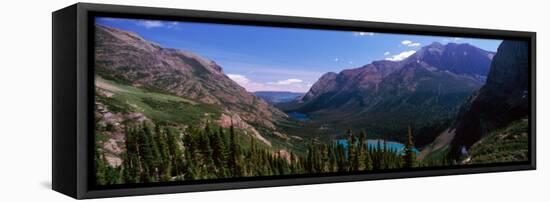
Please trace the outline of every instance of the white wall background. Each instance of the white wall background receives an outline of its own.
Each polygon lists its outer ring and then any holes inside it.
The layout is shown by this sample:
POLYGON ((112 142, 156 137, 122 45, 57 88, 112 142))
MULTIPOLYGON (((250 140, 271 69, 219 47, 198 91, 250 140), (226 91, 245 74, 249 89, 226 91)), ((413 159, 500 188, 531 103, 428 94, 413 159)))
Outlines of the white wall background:
MULTIPOLYGON (((548 4, 540 0, 501 0, 497 1, 463 0, 446 1, 436 0, 374 0, 370 1, 334 0, 329 1, 269 0, 167 0, 115 1, 91 1, 91 2, 238 12, 362 20, 485 28, 536 31, 538 35, 538 84, 538 138, 538 171, 467 175, 331 184, 236 190, 104 199, 110 201, 278 201, 449 201, 525 201, 530 200, 543 201, 550 199, 549 132, 550 99, 549 60, 545 57, 550 54, 550 33, 548 4)), ((6 0, 0 2, 0 95, 0 201, 67 201, 71 199, 50 190, 51 182, 51 12, 74 3, 69 0, 32 1, 22 0, 6 0)))

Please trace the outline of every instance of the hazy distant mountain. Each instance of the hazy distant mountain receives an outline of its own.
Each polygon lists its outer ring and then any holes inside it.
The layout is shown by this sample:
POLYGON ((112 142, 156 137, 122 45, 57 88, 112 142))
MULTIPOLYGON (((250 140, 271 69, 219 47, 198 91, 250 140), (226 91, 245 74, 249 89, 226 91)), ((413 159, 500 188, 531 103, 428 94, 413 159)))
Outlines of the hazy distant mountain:
POLYGON ((304 95, 304 93, 293 92, 277 91, 259 91, 252 93, 255 95, 263 99, 267 102, 273 105, 275 104, 292 101, 295 100, 304 95))
POLYGON ((98 75, 107 79, 167 93, 209 104, 213 104, 223 107, 218 121, 220 125, 227 126, 233 121, 243 120, 246 126, 252 125, 266 129, 275 130, 275 119, 287 117, 284 113, 248 92, 225 75, 221 67, 214 62, 192 53, 180 50, 165 48, 145 40, 136 34, 96 24, 96 49, 95 70, 98 75))
POLYGON ((359 68, 346 70, 337 74, 331 72, 324 75, 317 81, 301 100, 295 102, 292 107, 282 108, 298 111, 302 113, 312 114, 345 127, 366 128, 377 133, 403 133, 408 125, 412 123, 418 127, 426 126, 452 118, 469 95, 481 87, 489 69, 493 53, 478 48, 468 44, 451 44, 443 45, 436 42, 428 46, 424 47, 408 58, 402 61, 377 61, 359 68))
POLYGON ((513 122, 527 117, 529 112, 529 85, 528 46, 527 42, 517 41, 505 41, 499 46, 497 54, 494 57, 488 77, 485 85, 471 96, 461 109, 456 122, 456 135, 451 143, 452 147, 452 153, 457 156, 462 146, 468 148, 482 137, 497 129, 505 127, 513 122))

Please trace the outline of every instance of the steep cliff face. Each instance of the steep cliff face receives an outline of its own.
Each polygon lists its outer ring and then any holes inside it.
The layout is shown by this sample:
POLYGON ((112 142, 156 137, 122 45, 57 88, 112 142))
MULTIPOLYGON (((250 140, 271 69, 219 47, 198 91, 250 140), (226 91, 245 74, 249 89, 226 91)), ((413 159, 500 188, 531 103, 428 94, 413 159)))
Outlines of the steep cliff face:
POLYGON ((455 125, 456 129, 456 133, 455 137, 451 143, 452 148, 451 153, 456 156, 458 156, 462 147, 469 148, 483 136, 497 129, 502 128, 513 122, 525 117, 529 114, 529 69, 528 46, 527 42, 519 41, 504 41, 499 47, 497 52, 493 60, 486 84, 474 94, 469 99, 462 107, 459 114, 455 125))
POLYGON ((221 67, 212 61, 187 51, 164 48, 148 41, 133 33, 103 26, 96 24, 95 69, 97 74, 102 77, 119 82, 164 92, 174 95, 199 101, 203 103, 221 106, 227 116, 237 116, 248 123, 268 129, 275 129, 275 119, 287 117, 285 114, 247 91, 225 75, 221 67))

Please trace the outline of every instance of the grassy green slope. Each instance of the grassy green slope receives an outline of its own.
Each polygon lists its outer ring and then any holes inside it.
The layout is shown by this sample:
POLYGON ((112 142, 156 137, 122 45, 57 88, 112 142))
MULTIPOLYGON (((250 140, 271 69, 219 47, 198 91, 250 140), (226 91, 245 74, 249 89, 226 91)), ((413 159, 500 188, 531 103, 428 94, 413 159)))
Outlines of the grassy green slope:
POLYGON ((213 105, 200 103, 187 99, 171 95, 154 92, 131 86, 121 84, 111 81, 96 77, 96 86, 113 94, 110 97, 98 95, 97 99, 108 106, 109 110, 117 112, 138 112, 157 122, 168 124, 196 124, 206 119, 215 120, 219 118, 221 109, 217 106, 213 105))
POLYGON ((523 119, 509 125, 504 128, 491 133, 473 145, 470 150, 470 163, 474 164, 489 163, 512 162, 519 162, 528 160, 528 119, 523 119))

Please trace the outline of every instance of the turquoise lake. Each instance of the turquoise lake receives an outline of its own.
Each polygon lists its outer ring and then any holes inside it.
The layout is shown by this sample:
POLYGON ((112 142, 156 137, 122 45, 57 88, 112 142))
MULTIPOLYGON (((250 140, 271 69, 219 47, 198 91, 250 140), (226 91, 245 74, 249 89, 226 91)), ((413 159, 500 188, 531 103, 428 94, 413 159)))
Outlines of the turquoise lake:
MULTIPOLYGON (((395 151, 397 151, 402 154, 404 154, 405 149, 405 145, 401 143, 393 141, 386 141, 387 149, 395 151)), ((366 142, 370 148, 377 148, 378 146, 378 141, 380 144, 380 149, 384 149, 384 140, 380 139, 367 139, 366 142)), ((348 140, 346 139, 338 139, 335 143, 343 145, 347 150, 348 144, 348 140)), ((415 148, 413 148, 413 152, 414 150, 418 155, 419 151, 415 148)))
POLYGON ((297 112, 291 112, 287 113, 287 114, 294 119, 298 120, 299 121, 309 121, 310 119, 308 115, 306 114, 301 113, 297 112))

